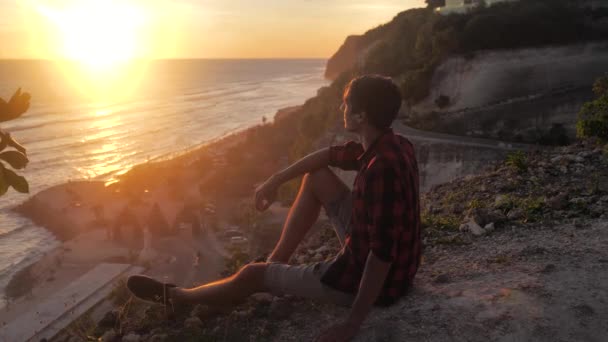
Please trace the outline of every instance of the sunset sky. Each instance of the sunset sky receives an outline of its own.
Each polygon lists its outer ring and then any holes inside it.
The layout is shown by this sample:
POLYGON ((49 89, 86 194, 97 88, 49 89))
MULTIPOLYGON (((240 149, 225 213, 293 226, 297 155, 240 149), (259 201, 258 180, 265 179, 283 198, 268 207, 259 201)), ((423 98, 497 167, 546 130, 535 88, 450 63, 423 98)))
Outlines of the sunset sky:
POLYGON ((158 58, 267 58, 330 57, 349 34, 358 34, 388 21, 399 12, 411 8, 424 6, 424 0, 100 0, 0 0, 0 58, 61 58, 93 60, 102 56, 104 60, 135 57, 158 58))

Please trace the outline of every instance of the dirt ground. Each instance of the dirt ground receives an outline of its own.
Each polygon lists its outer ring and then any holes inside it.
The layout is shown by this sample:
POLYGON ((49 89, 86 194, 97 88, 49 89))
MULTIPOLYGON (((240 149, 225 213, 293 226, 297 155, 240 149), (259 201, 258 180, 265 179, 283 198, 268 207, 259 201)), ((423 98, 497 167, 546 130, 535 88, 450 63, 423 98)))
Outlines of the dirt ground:
MULTIPOLYGON (((427 249, 414 287, 408 296, 389 308, 373 310, 355 341, 608 341, 608 222, 597 220, 583 223, 564 224, 552 227, 532 228, 513 226, 476 239, 472 244, 464 246, 438 246, 427 249)), ((324 327, 345 317, 347 310, 325 305, 312 306, 294 312, 291 318, 280 323, 273 341, 299 341, 312 340, 324 327)))

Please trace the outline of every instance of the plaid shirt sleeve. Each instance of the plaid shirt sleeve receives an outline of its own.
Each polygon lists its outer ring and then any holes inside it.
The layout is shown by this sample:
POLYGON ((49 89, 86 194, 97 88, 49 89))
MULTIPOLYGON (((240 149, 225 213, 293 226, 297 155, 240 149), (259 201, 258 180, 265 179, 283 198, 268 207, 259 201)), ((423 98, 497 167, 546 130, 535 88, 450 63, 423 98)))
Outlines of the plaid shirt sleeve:
POLYGON ((330 158, 329 165, 345 170, 358 170, 360 165, 357 158, 363 154, 364 150, 362 145, 353 141, 349 141, 342 145, 332 146, 329 148, 330 154, 330 158))
POLYGON ((395 168, 382 161, 377 160, 369 169, 369 177, 366 177, 364 203, 367 213, 367 231, 369 235, 370 249, 376 257, 386 262, 390 262, 394 261, 398 254, 398 244, 403 234, 410 233, 405 229, 406 215, 406 210, 408 205, 404 187, 403 180, 398 176, 395 168))

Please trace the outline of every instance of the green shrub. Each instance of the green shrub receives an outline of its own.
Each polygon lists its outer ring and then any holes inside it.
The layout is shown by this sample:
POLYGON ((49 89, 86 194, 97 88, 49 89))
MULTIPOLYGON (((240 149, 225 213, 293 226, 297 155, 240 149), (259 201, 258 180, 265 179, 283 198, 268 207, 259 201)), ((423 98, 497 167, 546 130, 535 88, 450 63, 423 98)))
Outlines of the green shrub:
POLYGON ((524 152, 520 151, 515 151, 517 152, 512 152, 507 155, 506 164, 511 167, 515 168, 518 172, 522 172, 526 171, 528 167, 527 158, 526 154, 524 152))
POLYGON ((608 141, 608 94, 606 94, 593 101, 584 104, 578 114, 577 131, 577 136, 581 138, 598 138, 603 141, 608 141))
POLYGON ((460 224, 460 219, 454 216, 442 215, 435 215, 428 212, 423 212, 421 216, 422 226, 426 228, 432 228, 442 230, 454 231, 459 229, 460 224))

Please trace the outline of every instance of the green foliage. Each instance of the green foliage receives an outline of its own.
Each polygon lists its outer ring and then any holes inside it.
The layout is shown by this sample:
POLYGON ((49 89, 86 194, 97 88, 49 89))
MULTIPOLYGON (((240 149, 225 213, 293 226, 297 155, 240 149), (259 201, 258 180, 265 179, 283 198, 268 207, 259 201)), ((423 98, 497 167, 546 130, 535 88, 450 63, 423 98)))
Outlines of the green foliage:
POLYGON ((433 9, 441 6, 446 2, 439 0, 426 0, 428 8, 408 10, 398 14, 392 21, 366 32, 359 40, 359 45, 365 47, 365 57, 352 72, 354 76, 363 74, 378 73, 393 77, 399 84, 402 90, 404 99, 408 102, 415 103, 427 96, 431 85, 431 78, 437 66, 451 55, 457 54, 473 56, 475 52, 490 49, 512 49, 584 42, 605 38, 606 25, 586 10, 574 4, 569 0, 533 0, 499 3, 492 6, 480 6, 466 14, 456 14, 445 16, 436 13, 433 9))
POLYGON ((521 208, 524 212, 526 221, 530 222, 532 221, 536 221, 542 217, 543 208, 545 207, 545 197, 529 197, 522 199, 519 203, 521 208))
POLYGON ((604 94, 595 100, 584 104, 578 114, 577 131, 577 136, 581 138, 587 138, 596 137, 603 141, 608 141, 608 94, 604 94))
POLYGON ((495 205, 496 208, 501 210, 506 213, 507 212, 516 207, 517 207, 517 203, 516 199, 512 196, 508 194, 501 196, 499 201, 496 202, 495 205))
POLYGON ((435 229, 453 231, 458 230, 461 221, 458 217, 454 216, 442 215, 436 215, 427 211, 422 213, 421 218, 422 226, 425 228, 433 228, 435 229))
POLYGON ((593 91, 598 97, 606 95, 608 95, 608 76, 604 76, 599 78, 594 82, 593 89, 593 91))
MULTIPOLYGON (((7 168, 4 163, 15 169, 24 169, 29 161, 27 157, 25 148, 22 146, 6 132, 0 130, 0 196, 4 195, 10 186, 20 193, 29 193, 29 186, 25 178, 17 174, 13 171, 7 168), (9 147, 15 150, 4 151, 9 147)), ((22 93, 20 87, 12 96, 8 102, 0 98, 0 122, 10 121, 19 117, 28 110, 30 102, 30 95, 27 93, 22 93)))
POLYGON ((545 198, 541 196, 537 197, 531 196, 523 198, 506 194, 508 195, 503 195, 501 200, 495 205, 496 208, 502 210, 505 214, 512 210, 517 209, 521 209, 524 214, 524 221, 529 222, 535 221, 539 220, 542 216, 543 210, 545 207, 545 198))
POLYGON ((528 166, 527 157, 525 153, 521 151, 515 151, 517 152, 512 152, 507 155, 506 162, 507 165, 514 168, 515 169, 519 172, 524 172, 527 170, 528 166))

